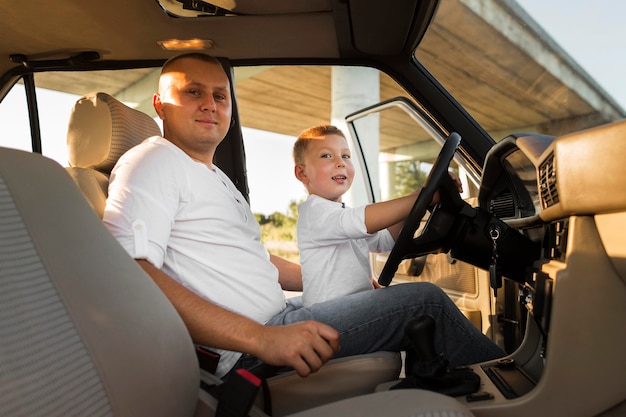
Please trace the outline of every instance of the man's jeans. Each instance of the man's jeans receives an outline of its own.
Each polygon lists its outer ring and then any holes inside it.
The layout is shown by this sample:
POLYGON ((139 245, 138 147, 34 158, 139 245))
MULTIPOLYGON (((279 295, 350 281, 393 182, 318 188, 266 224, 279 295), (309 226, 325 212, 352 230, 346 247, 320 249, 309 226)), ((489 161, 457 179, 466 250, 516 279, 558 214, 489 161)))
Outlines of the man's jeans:
POLYGON ((442 353, 453 367, 481 362, 504 356, 504 352, 478 330, 460 311, 448 296, 438 287, 429 283, 420 282, 394 285, 389 287, 362 292, 316 304, 308 308, 304 308, 299 297, 288 299, 286 308, 270 320, 266 325, 281 325, 310 320, 322 322, 336 329, 340 334, 340 350, 337 357, 368 353, 378 351, 407 351, 407 355, 413 356, 413 350, 404 332, 404 327, 408 320, 417 315, 431 315, 436 320, 435 339, 435 349, 438 354, 442 353))

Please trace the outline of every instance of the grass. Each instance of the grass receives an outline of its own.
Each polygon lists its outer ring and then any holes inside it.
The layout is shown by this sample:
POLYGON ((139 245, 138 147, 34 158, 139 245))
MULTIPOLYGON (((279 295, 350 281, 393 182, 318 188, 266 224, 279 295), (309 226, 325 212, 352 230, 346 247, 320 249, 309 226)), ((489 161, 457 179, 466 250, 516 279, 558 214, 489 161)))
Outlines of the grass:
POLYGON ((299 253, 297 245, 297 236, 295 223, 291 224, 284 224, 280 226, 276 226, 272 222, 260 225, 261 231, 261 239, 270 253, 293 262, 299 263, 299 253))

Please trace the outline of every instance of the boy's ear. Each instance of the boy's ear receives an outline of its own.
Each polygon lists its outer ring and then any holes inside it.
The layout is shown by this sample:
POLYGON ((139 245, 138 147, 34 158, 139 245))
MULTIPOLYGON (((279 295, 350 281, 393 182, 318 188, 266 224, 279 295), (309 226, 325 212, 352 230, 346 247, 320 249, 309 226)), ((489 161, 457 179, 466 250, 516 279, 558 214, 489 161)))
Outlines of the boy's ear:
POLYGON ((294 173, 296 178, 304 184, 308 184, 308 179, 304 171, 304 166, 301 164, 296 164, 294 168, 294 173))

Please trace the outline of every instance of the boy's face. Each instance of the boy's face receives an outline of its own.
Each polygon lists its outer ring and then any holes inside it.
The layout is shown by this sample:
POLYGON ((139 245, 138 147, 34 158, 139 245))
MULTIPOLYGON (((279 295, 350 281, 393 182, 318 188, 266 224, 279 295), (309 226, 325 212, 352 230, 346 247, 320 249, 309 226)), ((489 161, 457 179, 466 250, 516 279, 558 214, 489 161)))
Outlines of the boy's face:
POLYGON ((295 165, 295 175, 305 186, 309 194, 314 194, 329 200, 340 202, 342 196, 351 186, 354 176, 354 167, 351 160, 351 154, 346 139, 340 135, 331 134, 311 140, 304 155, 304 163, 295 165))

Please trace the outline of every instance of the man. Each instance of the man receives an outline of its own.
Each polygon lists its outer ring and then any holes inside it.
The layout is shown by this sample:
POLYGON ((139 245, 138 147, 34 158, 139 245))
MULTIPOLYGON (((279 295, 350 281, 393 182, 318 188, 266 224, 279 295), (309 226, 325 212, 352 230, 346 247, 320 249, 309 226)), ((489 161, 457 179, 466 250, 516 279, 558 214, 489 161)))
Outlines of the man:
POLYGON ((208 55, 192 53, 170 59, 163 67, 153 105, 163 124, 164 138, 150 138, 124 155, 113 170, 104 219, 105 223, 120 242, 165 293, 182 317, 195 343, 215 348, 222 356, 216 375, 223 376, 235 366, 244 353, 272 365, 293 367, 301 377, 316 372, 329 358, 383 350, 405 351, 410 345, 403 332, 404 323, 416 314, 430 314, 437 320, 436 347, 445 353, 453 366, 496 358, 504 354, 471 324, 441 290, 430 284, 406 284, 349 296, 303 308, 299 300, 286 300, 281 289, 302 290, 300 266, 268 254, 261 243, 259 229, 246 201, 228 178, 212 163, 215 150, 230 128, 232 107, 229 79, 219 62, 208 55))

